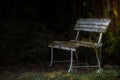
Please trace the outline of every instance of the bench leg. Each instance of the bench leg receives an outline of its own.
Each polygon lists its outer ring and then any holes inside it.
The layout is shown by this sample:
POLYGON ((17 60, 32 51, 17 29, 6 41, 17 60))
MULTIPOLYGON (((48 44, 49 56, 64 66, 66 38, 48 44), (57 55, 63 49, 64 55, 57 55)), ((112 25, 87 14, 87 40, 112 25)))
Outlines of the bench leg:
POLYGON ((99 49, 99 57, 101 63, 101 46, 99 49))
POLYGON ((95 48, 95 51, 98 64, 99 69, 101 69, 101 65, 100 61, 101 55, 101 51, 98 55, 98 48, 95 48))
POLYGON ((71 55, 70 58, 71 56, 70 60, 70 64, 68 72, 70 72, 71 71, 73 67, 72 68, 73 64, 73 51, 71 51, 71 55))
POLYGON ((53 48, 51 48, 51 59, 50 66, 52 66, 53 62, 53 48))
POLYGON ((78 65, 79 63, 79 61, 78 54, 75 50, 75 55, 77 62, 78 65))

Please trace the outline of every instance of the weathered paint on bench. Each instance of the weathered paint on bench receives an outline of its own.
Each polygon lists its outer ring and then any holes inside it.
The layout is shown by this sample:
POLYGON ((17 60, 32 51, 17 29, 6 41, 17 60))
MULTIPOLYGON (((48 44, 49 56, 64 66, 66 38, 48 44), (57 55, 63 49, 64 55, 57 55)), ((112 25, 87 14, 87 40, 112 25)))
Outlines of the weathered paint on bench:
MULTIPOLYGON (((66 50, 67 50, 71 51, 70 66, 68 72, 69 72, 73 69, 71 68, 84 67, 97 67, 101 68, 100 57, 101 59, 101 55, 102 39, 102 34, 106 32, 110 22, 110 19, 97 19, 95 18, 91 19, 93 18, 88 19, 87 17, 87 19, 83 18, 84 19, 78 19, 75 25, 74 30, 78 31, 77 32, 75 40, 65 41, 53 41, 53 42, 49 44, 49 46, 51 49, 51 62, 50 66, 52 66, 53 61, 54 63, 53 56, 53 48, 61 49, 66 50), (74 51, 76 56, 76 49, 79 47, 83 47, 81 46, 86 47, 94 48, 95 49, 96 57, 98 63, 97 65, 85 66, 73 66, 73 53, 74 51), (99 33, 99 37, 97 42, 96 42, 80 41, 79 38, 80 31, 91 32, 99 33)), ((76 58, 78 59, 77 55, 76 58)))

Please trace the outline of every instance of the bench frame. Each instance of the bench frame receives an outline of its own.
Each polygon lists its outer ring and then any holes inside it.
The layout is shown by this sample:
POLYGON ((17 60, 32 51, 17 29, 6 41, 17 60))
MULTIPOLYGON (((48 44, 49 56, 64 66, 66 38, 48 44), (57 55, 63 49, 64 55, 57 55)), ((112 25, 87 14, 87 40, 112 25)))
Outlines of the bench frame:
POLYGON ((78 31, 77 32, 75 39, 76 40, 64 41, 54 41, 50 44, 49 45, 50 49, 51 47, 51 59, 50 66, 52 66, 53 62, 57 62, 59 61, 54 61, 53 59, 54 55, 53 57, 54 53, 53 53, 54 51, 53 50, 54 48, 66 50, 70 51, 71 55, 70 56, 70 63, 68 72, 72 71, 73 68, 86 67, 99 67, 97 68, 101 69, 101 53, 102 41, 102 37, 103 33, 105 33, 106 32, 110 22, 110 19, 97 19, 95 18, 91 19, 93 18, 88 19, 82 18, 84 19, 78 19, 75 25, 74 30, 78 31), (97 62, 99 64, 95 65, 91 65, 85 66, 87 65, 83 66, 74 66, 73 63, 73 54, 75 53, 76 58, 78 61, 78 56, 76 56, 77 54, 76 55, 77 48, 79 48, 80 47, 85 47, 94 48, 95 50, 95 51, 97 62), (79 39, 80 31, 84 31, 91 32, 99 33, 99 37, 97 42, 90 42, 80 41, 79 39))

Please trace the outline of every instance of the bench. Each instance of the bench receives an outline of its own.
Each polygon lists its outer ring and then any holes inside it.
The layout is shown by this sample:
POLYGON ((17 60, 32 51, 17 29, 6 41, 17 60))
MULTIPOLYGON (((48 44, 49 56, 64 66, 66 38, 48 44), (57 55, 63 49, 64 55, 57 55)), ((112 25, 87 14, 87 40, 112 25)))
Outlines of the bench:
MULTIPOLYGON (((105 19, 89 18, 80 18, 82 19, 78 19, 76 22, 74 29, 76 32, 76 36, 74 40, 66 41, 53 41, 53 42, 49 44, 49 46, 51 49, 51 59, 50 66, 52 66, 53 62, 55 62, 57 61, 54 61, 53 50, 54 48, 59 49, 67 50, 70 51, 71 55, 70 53, 70 63, 68 72, 72 71, 73 68, 84 67, 98 67, 100 70, 101 66, 101 53, 102 41, 102 37, 103 33, 105 33, 106 32, 110 22, 110 19, 105 19), (75 55, 78 61, 78 56, 76 55, 76 51, 80 49, 77 49, 81 47, 85 47, 92 48, 96 51, 95 52, 97 63, 97 65, 88 65, 82 66, 84 65, 79 65, 77 66, 73 65, 73 57, 75 52, 75 55), (99 38, 94 40, 98 40, 94 42, 93 41, 79 40, 81 39, 80 32, 84 32, 95 33, 99 34, 98 37, 93 37, 95 38, 99 38)), ((78 51, 81 52, 83 51, 78 51)))

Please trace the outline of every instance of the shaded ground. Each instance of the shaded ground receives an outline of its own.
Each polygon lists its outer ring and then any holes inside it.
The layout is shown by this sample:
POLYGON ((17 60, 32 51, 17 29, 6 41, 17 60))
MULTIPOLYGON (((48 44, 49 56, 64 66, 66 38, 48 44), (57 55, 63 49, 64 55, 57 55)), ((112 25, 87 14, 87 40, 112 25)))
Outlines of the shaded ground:
POLYGON ((41 64, 36 64, 24 63, 21 63, 17 64, 4 64, 0 65, 0 80, 16 80, 17 77, 24 73, 35 72, 47 72, 59 70, 61 68, 62 70, 62 66, 57 66, 57 65, 53 67, 51 67, 50 68, 49 63, 41 64))
MULTIPOLYGON (((59 63, 55 64, 51 67, 50 68, 49 63, 40 64, 36 64, 24 63, 20 63, 18 64, 10 64, 0 65, 0 80, 16 80, 17 77, 24 73, 35 72, 45 72, 43 73, 47 72, 60 71, 67 71, 69 67, 69 64, 67 63, 59 63)), ((94 69, 86 68, 88 69, 74 69, 74 70, 77 74, 81 74, 88 73, 94 69)))
MULTIPOLYGON (((33 64, 25 63, 22 63, 18 64, 11 64, 1 65, 0 68, 0 74, 7 74, 5 75, 10 74, 14 74, 16 76, 22 74, 20 73, 33 72, 47 72, 58 71, 62 70, 67 71, 69 68, 69 64, 67 63, 61 63, 57 64, 59 63, 53 65, 51 68, 49 65, 49 63, 39 64, 33 64)), ((86 73, 91 70, 89 69, 77 69, 77 71, 76 72, 80 74, 86 73)))
MULTIPOLYGON (((50 67, 49 63, 39 64, 34 64, 30 63, 32 64, 28 63, 21 63, 19 64, 9 64, 1 65, 0 67, 0 71, 1 73, 6 72, 10 72, 19 74, 20 73, 29 72, 33 71, 38 72, 47 72, 56 71, 63 70, 67 71, 69 68, 69 64, 67 63, 60 63, 54 64, 52 65, 54 66, 50 67)), ((81 70, 77 69, 79 71, 83 70, 81 68, 81 70)))
POLYGON ((15 79, 23 73, 30 72, 44 71, 47 71, 51 69, 48 67, 48 64, 41 65, 35 64, 27 64, 23 63, 25 64, 19 63, 21 64, 4 64, 3 66, 3 63, 0 67, 0 80, 17 80, 15 79))
MULTIPOLYGON (((44 72, 48 72, 53 71, 60 70, 64 69, 65 71, 65 67, 67 67, 67 65, 55 65, 52 67, 49 66, 49 63, 41 64, 35 64, 25 63, 21 63, 19 64, 12 64, 2 65, 1 68, 1 72, 9 72, 18 73, 29 72, 33 71, 37 72, 35 71, 44 72)), ((66 68, 66 69, 67 69, 68 68, 66 68)))

